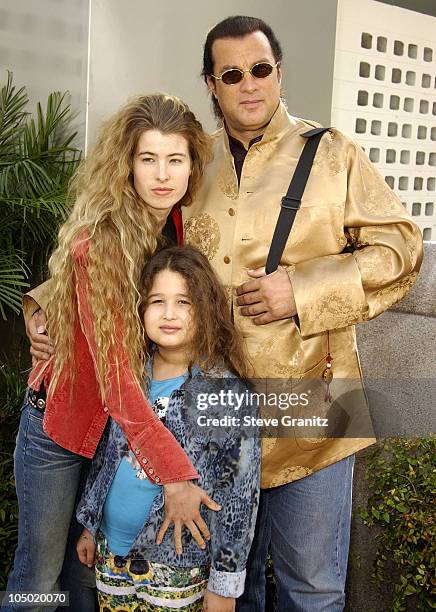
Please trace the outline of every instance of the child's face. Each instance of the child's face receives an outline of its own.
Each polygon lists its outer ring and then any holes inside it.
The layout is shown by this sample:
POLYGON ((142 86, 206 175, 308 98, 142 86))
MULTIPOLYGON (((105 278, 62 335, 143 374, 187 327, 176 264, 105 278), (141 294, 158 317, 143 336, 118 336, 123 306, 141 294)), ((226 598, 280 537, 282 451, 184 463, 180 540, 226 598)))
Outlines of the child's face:
POLYGON ((156 275, 151 289, 148 296, 144 316, 144 325, 147 336, 161 348, 183 349, 188 347, 193 334, 192 305, 185 280, 179 273, 168 270, 163 270, 156 275))

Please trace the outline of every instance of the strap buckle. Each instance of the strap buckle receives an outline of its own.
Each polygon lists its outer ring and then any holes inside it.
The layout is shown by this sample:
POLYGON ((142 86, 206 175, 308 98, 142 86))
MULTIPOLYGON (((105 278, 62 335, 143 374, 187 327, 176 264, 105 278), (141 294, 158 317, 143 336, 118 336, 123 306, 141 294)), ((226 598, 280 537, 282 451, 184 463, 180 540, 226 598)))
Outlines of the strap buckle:
POLYGON ((281 207, 290 210, 298 211, 300 207, 301 200, 300 199, 287 196, 283 196, 281 200, 281 207), (297 203, 295 204, 290 204, 292 203, 297 203))

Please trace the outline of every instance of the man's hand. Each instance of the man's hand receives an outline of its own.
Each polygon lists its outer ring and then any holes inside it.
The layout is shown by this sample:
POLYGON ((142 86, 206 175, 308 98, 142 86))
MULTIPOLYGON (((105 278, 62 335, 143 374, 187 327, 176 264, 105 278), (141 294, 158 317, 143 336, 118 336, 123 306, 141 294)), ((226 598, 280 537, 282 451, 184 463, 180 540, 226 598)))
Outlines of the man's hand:
POLYGON ((53 344, 45 333, 47 319, 45 313, 42 309, 38 309, 26 323, 26 332, 31 344, 30 352, 32 356, 32 365, 36 365, 36 361, 40 360, 47 361, 54 352, 53 344))
POLYGON ((206 589, 206 591, 203 602, 203 612, 234 612, 235 608, 235 599, 218 595, 206 589))
POLYGON ((76 550, 80 561, 85 565, 91 568, 94 564, 95 554, 95 545, 94 538, 91 532, 85 528, 82 533, 76 545, 76 550))
POLYGON ((245 316, 254 316, 253 322, 257 325, 262 325, 267 324, 273 321, 289 318, 297 314, 293 289, 287 273, 283 268, 279 267, 278 270, 269 275, 265 275, 265 268, 259 268, 255 270, 248 270, 248 275, 254 279, 246 282, 239 286, 236 290, 238 296, 237 301, 238 306, 241 306, 240 313, 245 316))
POLYGON ((174 522, 174 533, 175 547, 177 554, 182 554, 182 526, 186 526, 201 549, 206 547, 205 540, 210 540, 210 533, 208 527, 201 516, 199 511, 201 503, 210 509, 216 511, 220 510, 221 506, 208 496, 205 491, 193 483, 188 481, 183 481, 164 485, 165 503, 165 518, 155 540, 157 544, 161 543, 169 526, 174 522))

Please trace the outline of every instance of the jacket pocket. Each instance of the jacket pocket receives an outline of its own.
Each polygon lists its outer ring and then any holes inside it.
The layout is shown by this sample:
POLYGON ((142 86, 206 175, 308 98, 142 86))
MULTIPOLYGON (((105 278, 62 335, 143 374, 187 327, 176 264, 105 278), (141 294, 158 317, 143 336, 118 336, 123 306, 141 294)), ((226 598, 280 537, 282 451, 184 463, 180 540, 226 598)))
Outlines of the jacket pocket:
POLYGON ((294 413, 296 418, 294 433, 297 445, 302 450, 307 450, 311 451, 317 449, 328 441, 327 433, 328 425, 328 413, 331 404, 328 400, 327 393, 327 386, 323 377, 323 373, 326 367, 325 356, 313 366, 302 374, 300 380, 296 383, 295 390, 299 397, 299 402, 294 413))

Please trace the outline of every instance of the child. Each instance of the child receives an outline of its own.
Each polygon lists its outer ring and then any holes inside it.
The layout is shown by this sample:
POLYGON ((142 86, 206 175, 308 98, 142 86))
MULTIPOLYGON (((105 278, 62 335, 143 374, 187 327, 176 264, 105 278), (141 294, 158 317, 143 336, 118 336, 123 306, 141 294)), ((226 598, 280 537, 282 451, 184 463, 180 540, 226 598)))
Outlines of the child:
POLYGON ((240 338, 232 322, 224 291, 206 258, 194 248, 171 247, 158 252, 144 269, 142 290, 143 302, 141 308, 145 328, 149 399, 156 413, 182 446, 200 475, 199 484, 222 508, 216 513, 203 508, 196 522, 197 529, 205 521, 210 528, 211 540, 200 549, 189 532, 183 532, 176 524, 174 528, 175 551, 170 535, 166 533, 161 544, 156 545, 168 528, 169 520, 162 527, 164 501, 162 487, 148 479, 134 456, 138 449, 129 450, 125 436, 115 422, 111 421, 108 433, 97 453, 77 515, 85 529, 76 546, 81 563, 93 564, 96 545, 95 568, 100 605, 103 610, 163 610, 229 612, 235 609, 235 598, 242 594, 245 580, 245 565, 253 536, 258 503, 260 455, 257 437, 238 427, 225 430, 195 427, 195 420, 187 405, 187 397, 204 388, 204 376, 225 378, 241 388, 241 381, 234 375, 245 376, 246 367, 240 338))

